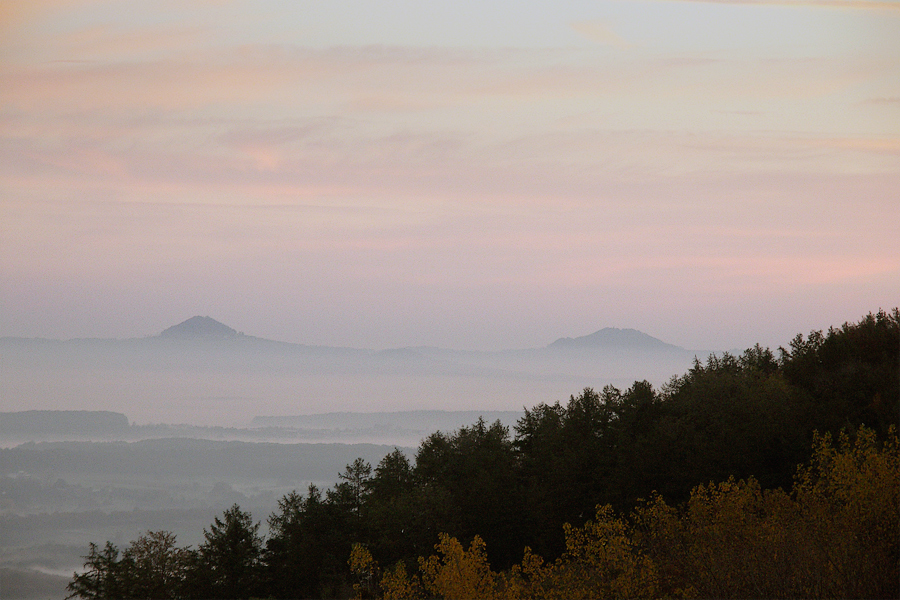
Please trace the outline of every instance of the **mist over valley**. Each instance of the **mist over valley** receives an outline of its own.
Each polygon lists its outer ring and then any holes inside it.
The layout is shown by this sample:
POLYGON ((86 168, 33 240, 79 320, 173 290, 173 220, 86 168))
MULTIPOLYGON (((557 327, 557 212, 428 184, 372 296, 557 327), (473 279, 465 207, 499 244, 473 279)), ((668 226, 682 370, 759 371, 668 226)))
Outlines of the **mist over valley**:
POLYGON ((277 508, 277 499, 293 490, 305 491, 310 484, 326 489, 335 483, 345 466, 360 457, 373 464, 397 447, 412 458, 419 443, 435 431, 455 431, 481 419, 513 428, 527 406, 564 399, 583 388, 611 384, 626 387, 636 378, 649 378, 657 385, 689 367, 696 353, 666 343, 632 329, 605 328, 585 337, 560 338, 544 347, 488 352, 413 346, 380 350, 293 344, 249 336, 211 318, 197 316, 168 328, 157 335, 132 339, 55 339, 0 338, 0 566, 7 582, 18 582, 15 589, 59 597, 90 542, 107 539, 121 545, 150 529, 173 531, 181 544, 197 545, 213 516, 235 502, 261 519, 277 508))
POLYGON ((411 347, 380 350, 291 344, 244 335, 209 317, 194 317, 155 336, 133 339, 84 339, 64 340, 0 338, 2 381, 0 385, 0 410, 101 410, 126 412, 131 421, 142 424, 182 424, 246 428, 256 416, 284 416, 337 412, 374 412, 424 410, 479 410, 516 411, 550 399, 564 398, 585 387, 628 386, 635 380, 647 380, 657 386, 689 368, 695 357, 705 358, 712 350, 692 351, 666 343, 635 330, 607 328, 579 338, 561 338, 543 347, 490 352, 411 347))
MULTIPOLYGON (((511 565, 522 541, 534 536, 544 556, 560 552, 559 532, 564 522, 583 522, 599 498, 622 510, 651 493, 686 502, 691 485, 714 478, 757 475, 762 486, 787 489, 819 428, 834 432, 850 423, 873 424, 878 430, 858 430, 874 452, 875 435, 895 436, 895 399, 899 312, 870 314, 858 323, 794 338, 779 356, 758 345, 739 353, 710 353, 704 364, 691 352, 632 329, 605 328, 587 336, 559 339, 541 348, 483 352, 417 347, 376 350, 289 344, 248 336, 208 317, 193 317, 152 337, 126 340, 53 340, 2 338, 4 393, 19 393, 18 410, 0 410, 0 574, 4 599, 64 598, 67 584, 88 593, 98 561, 97 542, 134 552, 153 538, 189 553, 207 551, 222 515, 258 533, 256 569, 282 554, 307 570, 293 583, 307 594, 345 597, 346 559, 325 570, 313 566, 328 556, 342 556, 360 536, 383 553, 406 543, 409 552, 426 553, 438 533, 457 531, 463 537, 486 531, 493 562, 511 565), (305 559, 281 544, 291 536, 305 540, 305 559), (68 390, 51 409, 54 389, 68 390), (382 398, 367 396, 367 386, 381 391, 382 398), (329 395, 314 386, 327 380, 329 395)), ((278 575, 257 584, 277 586, 288 575, 278 575)))

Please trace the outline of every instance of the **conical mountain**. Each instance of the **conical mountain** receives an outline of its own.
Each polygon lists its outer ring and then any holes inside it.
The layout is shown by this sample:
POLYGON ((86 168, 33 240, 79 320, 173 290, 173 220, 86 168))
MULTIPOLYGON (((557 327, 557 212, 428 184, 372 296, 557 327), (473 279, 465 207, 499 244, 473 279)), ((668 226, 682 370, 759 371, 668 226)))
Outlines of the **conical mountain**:
POLYGON ((161 333, 159 337, 171 339, 193 339, 210 340, 231 339, 239 336, 237 331, 207 316, 195 316, 183 322, 168 328, 161 333))
POLYGON ((588 335, 575 338, 559 338, 547 347, 550 348, 581 349, 600 348, 656 350, 683 350, 680 347, 666 343, 649 335, 634 329, 622 329, 607 327, 588 335))

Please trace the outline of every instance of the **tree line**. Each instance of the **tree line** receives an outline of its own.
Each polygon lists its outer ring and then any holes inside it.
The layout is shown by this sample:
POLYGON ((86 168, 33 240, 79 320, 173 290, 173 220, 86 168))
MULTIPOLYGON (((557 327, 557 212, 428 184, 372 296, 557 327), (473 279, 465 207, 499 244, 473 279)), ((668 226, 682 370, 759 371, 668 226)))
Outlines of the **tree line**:
POLYGON ((595 517, 579 527, 564 525, 565 550, 556 561, 547 561, 526 546, 520 562, 500 572, 492 571, 483 538, 475 536, 467 549, 454 537, 441 533, 433 555, 418 558, 417 569, 410 572, 402 561, 382 571, 364 544, 354 545, 349 560, 357 597, 522 600, 530 599, 673 598, 897 598, 898 588, 898 512, 900 469, 900 450, 894 429, 884 444, 878 442, 873 430, 861 427, 854 435, 842 434, 834 444, 830 435, 815 437, 812 459, 798 470, 792 492, 762 489, 754 478, 695 486, 684 504, 673 507, 657 494, 642 502, 627 516, 613 510, 610 505, 597 506, 595 517))
POLYGON ((477 422, 454 432, 436 432, 422 441, 412 462, 398 449, 373 466, 360 458, 347 466, 334 488, 286 494, 268 520, 268 535, 236 504, 213 522, 198 548, 180 548, 168 532, 149 532, 124 548, 91 546, 83 572, 72 577, 70 598, 303 598, 360 595, 391 597, 498 597, 521 598, 651 596, 720 597, 896 597, 898 592, 897 455, 896 428, 900 412, 900 310, 870 314, 857 323, 797 337, 776 353, 757 345, 740 355, 712 356, 659 389, 640 381, 623 391, 611 386, 529 409, 511 432, 500 423, 477 422), (864 572, 868 587, 851 586, 864 572))

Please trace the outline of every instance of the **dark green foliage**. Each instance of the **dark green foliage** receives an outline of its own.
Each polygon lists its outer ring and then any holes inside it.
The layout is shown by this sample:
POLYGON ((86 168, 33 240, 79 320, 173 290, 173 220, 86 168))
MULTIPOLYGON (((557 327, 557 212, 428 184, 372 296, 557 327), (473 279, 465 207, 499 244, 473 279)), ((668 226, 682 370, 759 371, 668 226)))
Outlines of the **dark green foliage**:
POLYGON ((612 427, 619 415, 624 396, 615 388, 607 386, 600 395, 588 388, 577 397, 572 396, 567 406, 541 404, 526 413, 517 426, 515 446, 520 456, 520 476, 523 482, 527 518, 531 531, 538 534, 530 543, 537 552, 546 555, 558 554, 563 548, 562 524, 566 522, 583 521, 591 515, 612 469, 612 427))
POLYGON ((292 492, 279 501, 279 510, 268 519, 270 533, 264 547, 256 524, 235 504, 205 532, 206 540, 196 551, 174 548, 174 537, 148 533, 120 554, 114 545, 91 546, 83 574, 75 575, 69 586, 73 598, 235 598, 253 595, 276 598, 329 597, 349 594, 351 576, 347 562, 355 542, 381 565, 415 564, 417 556, 429 555, 440 533, 468 543, 480 535, 494 567, 507 568, 520 559, 525 545, 547 558, 559 557, 564 549, 563 523, 581 527, 602 503, 627 512, 658 493, 669 502, 686 502, 696 485, 753 477, 765 488, 790 488, 798 464, 809 461, 814 432, 835 434, 865 425, 884 441, 900 418, 900 312, 870 314, 858 323, 797 337, 778 355, 758 345, 738 355, 711 356, 657 391, 644 380, 623 391, 608 385, 599 394, 588 387, 565 403, 541 404, 527 411, 516 427, 514 439, 500 422, 489 425, 482 419, 457 431, 433 433, 421 443, 413 465, 399 449, 385 456, 374 469, 361 458, 346 467, 337 485, 323 493, 312 485, 305 496, 292 492))
MULTIPOLYGON (((425 549, 417 546, 417 537, 413 534, 420 523, 410 520, 421 514, 422 497, 415 482, 413 470, 408 459, 398 448, 382 459, 374 471, 374 476, 368 482, 368 517, 371 549, 377 560, 384 562, 395 561, 399 559, 412 563, 425 549)), ((424 545, 430 540, 421 540, 424 545)))
POLYGON ((174 534, 163 531, 146 533, 135 540, 120 554, 116 547, 108 542, 102 550, 92 543, 84 564, 85 572, 74 576, 67 588, 71 593, 70 598, 82 598, 100 600, 125 599, 173 599, 190 597, 192 593, 191 587, 197 575, 197 553, 189 549, 176 547, 174 534))
POLYGON ((66 598, 83 598, 89 600, 104 600, 114 598, 125 597, 123 586, 119 579, 118 561, 119 557, 119 550, 111 542, 107 542, 102 550, 94 543, 90 544, 89 553, 85 556, 84 573, 73 575, 73 579, 68 585, 66 589, 72 593, 66 598))
POLYGON ((512 564, 521 551, 521 498, 517 488, 517 457, 508 429, 498 421, 489 426, 481 418, 474 426, 462 428, 453 435, 439 433, 429 436, 421 445, 416 458, 415 477, 423 492, 423 503, 434 510, 433 516, 443 518, 441 523, 426 524, 426 529, 436 529, 435 534, 443 532, 469 541, 476 535, 481 535, 491 549, 491 559, 497 564, 512 564))
POLYGON ((648 454, 652 461, 648 471, 654 475, 651 482, 644 483, 633 481, 626 487, 631 497, 644 496, 654 490, 676 500, 684 499, 692 486, 702 482, 754 475, 767 487, 789 487, 794 467, 808 450, 812 433, 809 402, 789 388, 771 352, 758 346, 737 357, 726 353, 720 357, 710 357, 705 366, 698 363, 683 377, 674 379, 663 389, 659 418, 651 425, 653 451, 648 454))
POLYGON ((279 500, 279 511, 269 517, 270 536, 266 543, 265 560, 267 571, 268 593, 278 598, 316 597, 321 595, 320 590, 324 583, 323 573, 327 565, 335 563, 337 559, 331 554, 337 532, 331 529, 329 510, 316 486, 310 485, 306 498, 294 492, 279 500))
POLYGON ((327 492, 329 502, 338 509, 338 513, 346 519, 345 529, 349 532, 350 541, 365 538, 364 529, 367 521, 366 516, 368 506, 369 484, 372 470, 371 465, 359 457, 352 464, 348 465, 343 473, 339 475, 340 482, 333 489, 327 492))
POLYGON ((196 580, 199 594, 208 598, 237 599, 257 595, 262 577, 262 538, 258 535, 259 523, 253 523, 251 515, 241 510, 236 504, 224 512, 222 520, 216 517, 209 530, 204 530, 205 542, 198 548, 199 558, 199 567, 196 580))
POLYGON ((808 397, 815 405, 814 419, 830 431, 867 425, 883 436, 890 425, 897 423, 900 412, 900 379, 897 375, 900 350, 900 310, 896 308, 889 312, 882 311, 868 315, 857 324, 844 324, 840 329, 830 328, 826 334, 815 330, 806 339, 800 334, 791 341, 789 349, 780 348, 782 369, 788 382, 808 397))

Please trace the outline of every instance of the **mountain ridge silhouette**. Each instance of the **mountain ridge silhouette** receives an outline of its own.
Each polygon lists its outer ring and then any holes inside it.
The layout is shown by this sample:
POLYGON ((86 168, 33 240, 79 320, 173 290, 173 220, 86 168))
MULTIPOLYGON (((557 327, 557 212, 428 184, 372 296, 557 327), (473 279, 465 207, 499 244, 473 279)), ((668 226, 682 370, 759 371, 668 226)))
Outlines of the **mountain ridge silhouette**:
POLYGON ((175 338, 180 339, 204 339, 208 340, 217 339, 232 339, 241 336, 236 330, 208 316, 194 316, 178 324, 171 326, 160 333, 158 337, 171 339, 175 338))
POLYGON ((546 348, 566 349, 609 348, 623 348, 673 350, 683 350, 683 348, 665 342, 633 328, 622 329, 610 327, 606 327, 588 335, 574 338, 564 337, 556 340, 546 348))

